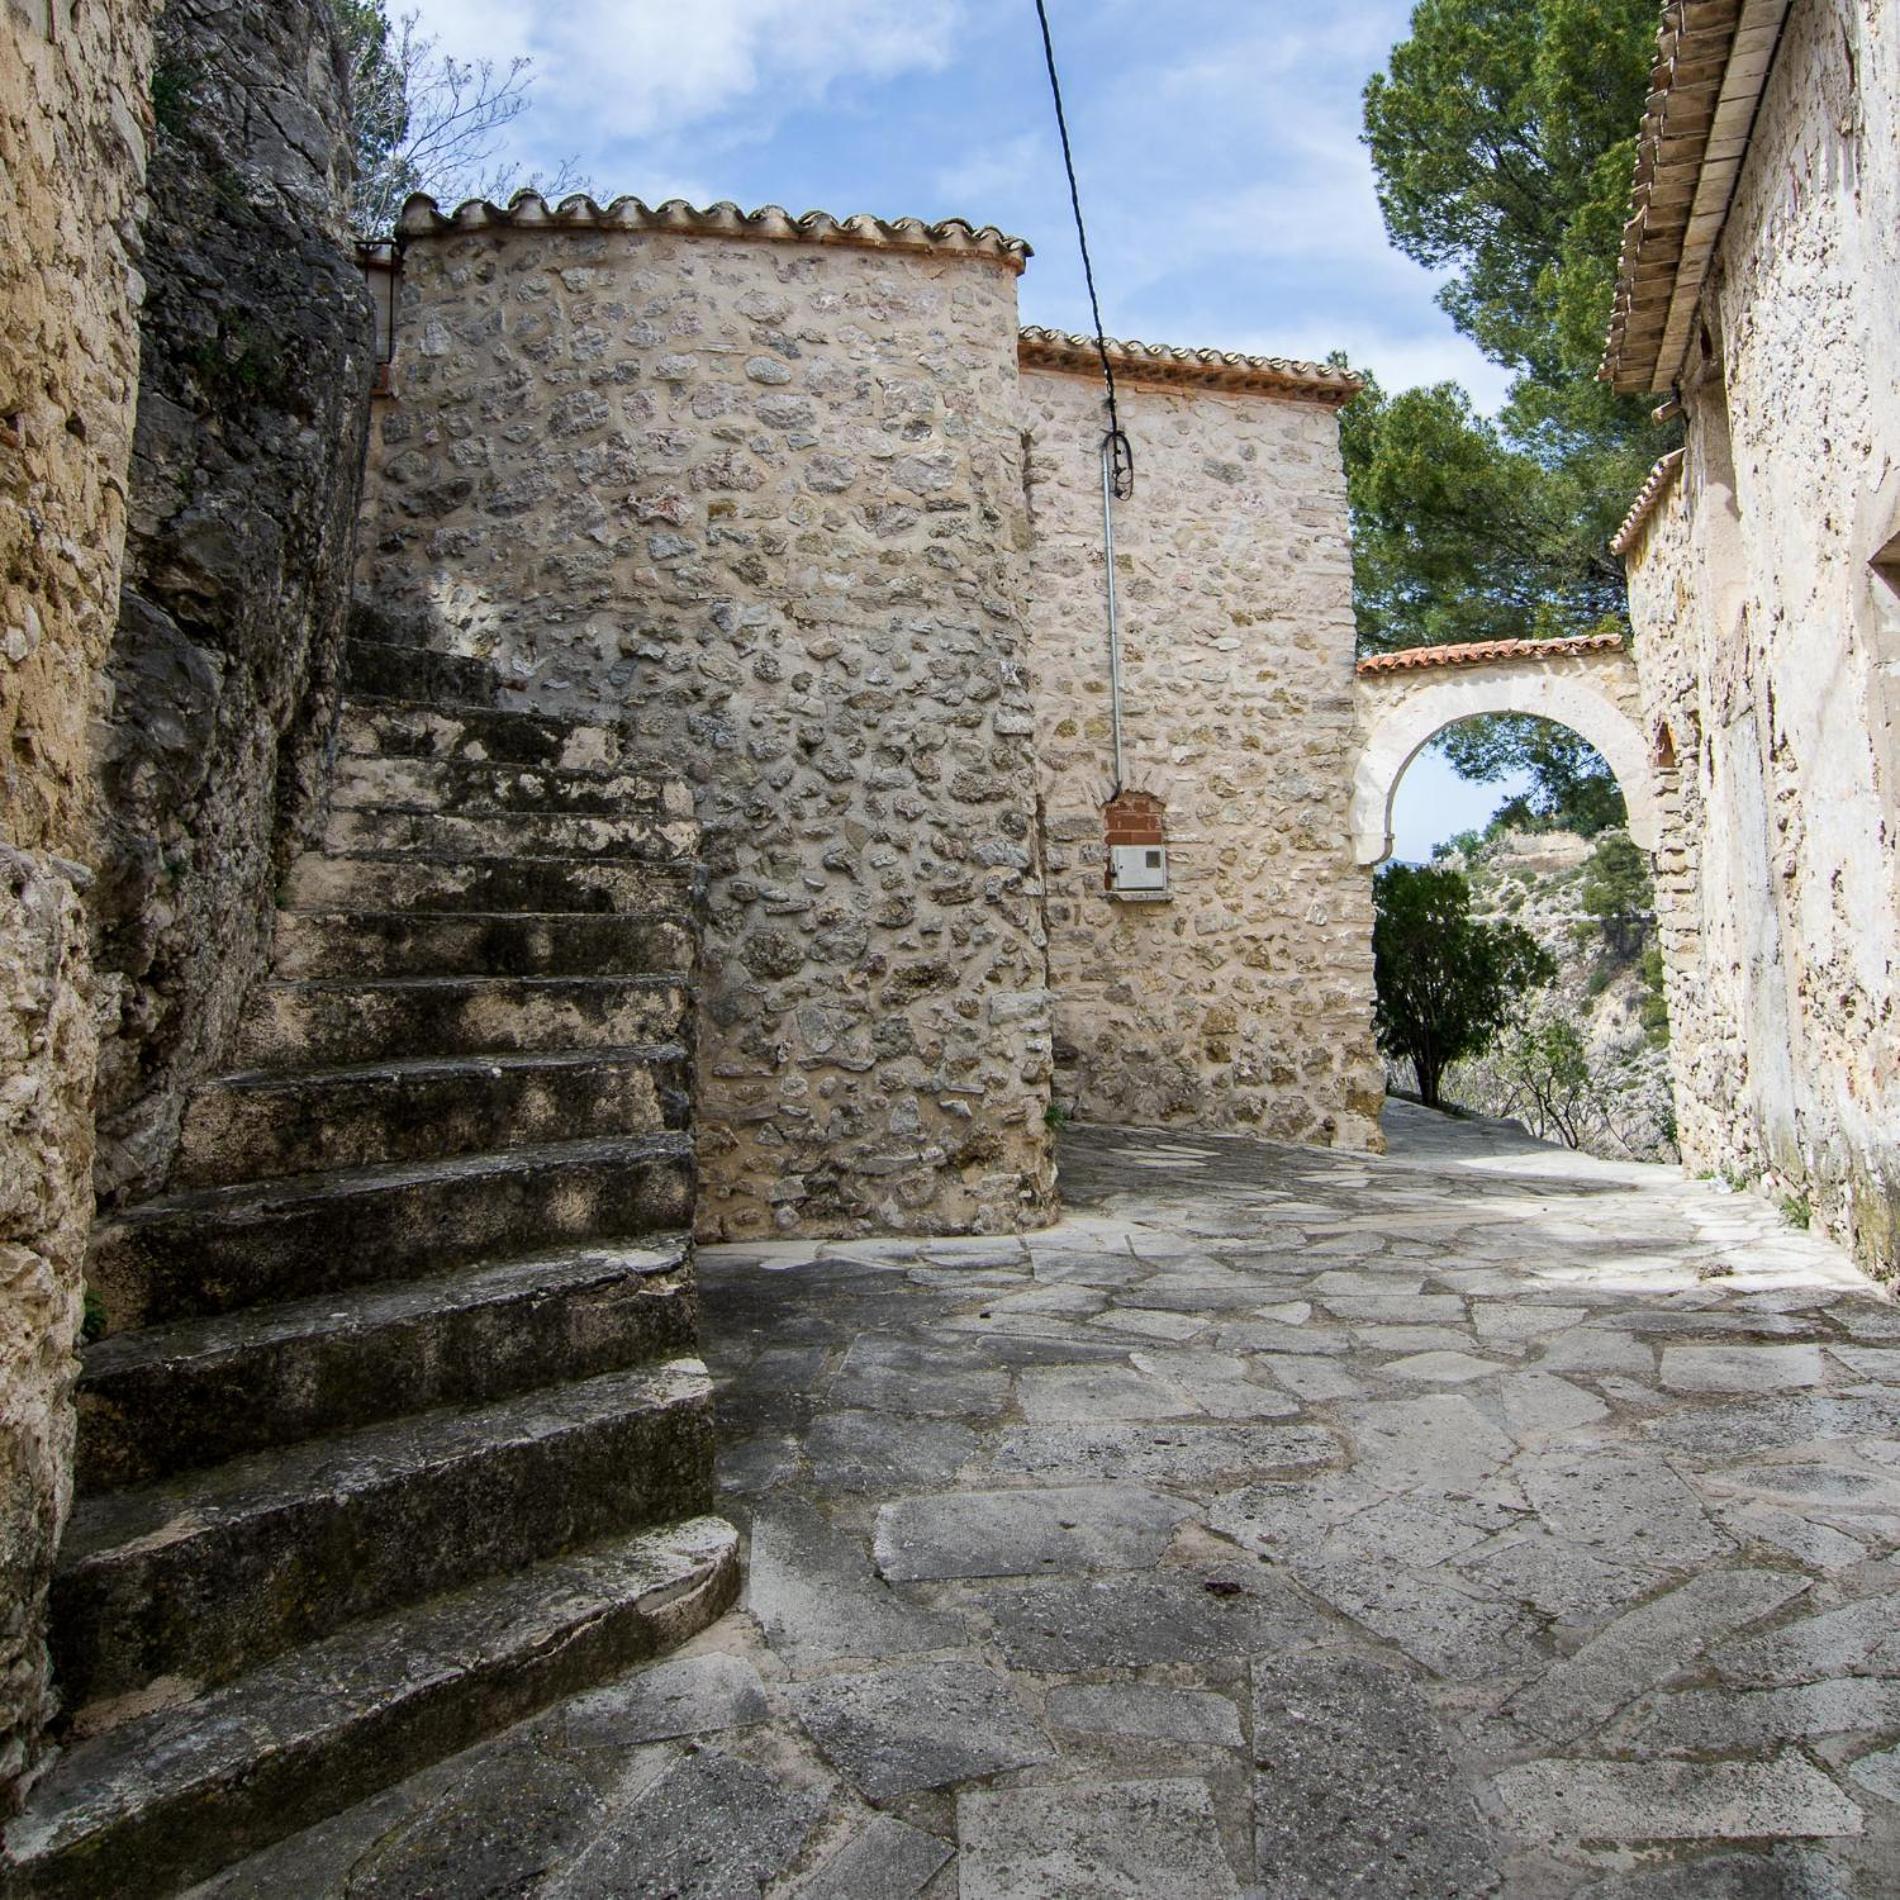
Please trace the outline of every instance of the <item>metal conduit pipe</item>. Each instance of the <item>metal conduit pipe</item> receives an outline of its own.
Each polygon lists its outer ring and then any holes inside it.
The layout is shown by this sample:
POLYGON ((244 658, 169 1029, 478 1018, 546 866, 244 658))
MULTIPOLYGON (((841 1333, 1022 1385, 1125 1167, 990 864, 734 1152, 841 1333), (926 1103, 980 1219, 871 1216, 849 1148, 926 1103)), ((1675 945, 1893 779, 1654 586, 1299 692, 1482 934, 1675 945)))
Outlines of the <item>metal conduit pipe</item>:
POLYGON ((1101 453, 1107 619, 1110 674, 1114 796, 1119 796, 1125 783, 1122 708, 1122 660, 1119 630, 1113 518, 1113 501, 1117 481, 1113 435, 1103 441, 1101 453))

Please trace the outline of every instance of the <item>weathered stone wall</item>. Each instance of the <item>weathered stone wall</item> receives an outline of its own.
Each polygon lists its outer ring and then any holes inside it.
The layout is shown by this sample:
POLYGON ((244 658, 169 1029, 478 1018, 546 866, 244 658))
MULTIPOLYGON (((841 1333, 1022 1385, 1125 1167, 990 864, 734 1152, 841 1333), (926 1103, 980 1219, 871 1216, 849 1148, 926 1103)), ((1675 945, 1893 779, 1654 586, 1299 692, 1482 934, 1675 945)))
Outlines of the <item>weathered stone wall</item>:
POLYGON ((1896 745, 1900 599, 1871 560, 1900 533, 1900 391, 1893 374, 1893 339, 1900 334, 1899 12, 1867 0, 1830 7, 1801 0, 1791 10, 1726 228, 1684 382, 1689 427, 1683 470, 1638 531, 1628 554, 1638 659, 1652 725, 1680 759, 1681 827, 1660 881, 1683 1152, 1690 1165, 1765 1179, 1774 1192, 1810 1197, 1817 1220, 1888 1277, 1900 1260, 1900 746, 1896 745))
POLYGON ((1115 508, 1128 786, 1164 801, 1173 901, 1126 904, 1105 892, 1104 809, 1113 787, 1100 490, 1101 385, 1088 377, 1028 368, 1023 376, 1033 545, 1031 625, 1046 843, 1051 980, 1056 996, 1057 1096, 1081 1118, 1128 1124, 1188 1123, 1353 1148, 1377 1147, 1383 1076, 1371 1038, 1372 969, 1370 879, 1354 865, 1348 813, 1356 745, 1349 535, 1335 411, 1317 402, 1123 382, 1119 408, 1136 456, 1137 492, 1115 508))
POLYGON ((371 459, 378 498, 360 577, 363 592, 429 642, 492 660, 514 681, 517 703, 624 719, 639 749, 675 762, 695 780, 709 876, 700 1035, 701 1224, 707 1236, 1010 1228, 1041 1222, 1050 1211, 1049 1010, 1038 876, 1021 565, 1026 533, 1015 382, 1016 286, 1010 257, 645 229, 550 229, 513 226, 411 237, 403 274, 395 401, 380 405, 371 459))
POLYGON ((153 92, 158 117, 144 230, 149 278, 124 586, 98 742, 106 837, 96 904, 102 984, 98 1187, 107 1198, 138 1196, 163 1184, 188 1089, 224 1056, 267 949, 273 885, 312 808, 342 639, 373 352, 368 303, 347 230, 347 70, 329 0, 168 0, 158 26, 153 92))
POLYGON ((98 674, 114 625, 138 356, 138 247, 134 216, 146 159, 149 11, 138 3, 77 8, 61 0, 0 0, 0 736, 7 750, 0 788, 0 1486, 0 1813, 30 1760, 50 1704, 42 1625, 45 1588, 71 1493, 71 1386, 84 1247, 91 1211, 93 1035, 90 962, 81 899, 94 837, 86 754, 98 674))

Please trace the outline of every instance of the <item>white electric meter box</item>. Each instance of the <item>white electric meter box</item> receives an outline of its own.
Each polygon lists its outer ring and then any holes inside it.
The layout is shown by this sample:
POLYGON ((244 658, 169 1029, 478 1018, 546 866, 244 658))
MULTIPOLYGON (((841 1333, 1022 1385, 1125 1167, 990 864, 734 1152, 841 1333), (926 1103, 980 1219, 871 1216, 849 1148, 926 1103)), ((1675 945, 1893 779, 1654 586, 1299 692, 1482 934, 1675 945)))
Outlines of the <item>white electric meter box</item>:
POLYGON ((1165 845, 1116 845, 1110 847, 1109 886, 1112 895, 1132 901, 1164 901, 1169 897, 1167 851, 1165 845))

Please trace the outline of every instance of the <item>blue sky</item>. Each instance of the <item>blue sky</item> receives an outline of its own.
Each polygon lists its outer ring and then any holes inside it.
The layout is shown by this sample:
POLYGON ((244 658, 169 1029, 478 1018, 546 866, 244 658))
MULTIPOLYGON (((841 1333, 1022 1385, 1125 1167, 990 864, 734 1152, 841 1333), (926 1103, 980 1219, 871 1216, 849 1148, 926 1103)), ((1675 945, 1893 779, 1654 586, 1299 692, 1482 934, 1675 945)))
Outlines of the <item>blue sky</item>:
MULTIPOLYGON (((509 130, 513 156, 532 169, 572 156, 600 193, 740 203, 997 223, 1036 246, 1020 290, 1023 321, 1084 330, 1089 321, 1032 0, 579 0, 531 9, 517 0, 418 0, 424 26, 456 57, 533 58, 536 76, 530 107, 509 130)), ((1360 90, 1407 27, 1408 0, 1049 0, 1107 329, 1117 336, 1315 358, 1341 347, 1391 389, 1453 377, 1489 408, 1505 380, 1436 309, 1433 278, 1387 245, 1359 132, 1360 90)), ((1427 855, 1420 825, 1442 837, 1486 816, 1504 793, 1461 784, 1430 754, 1413 767, 1401 792, 1402 853, 1427 855)))

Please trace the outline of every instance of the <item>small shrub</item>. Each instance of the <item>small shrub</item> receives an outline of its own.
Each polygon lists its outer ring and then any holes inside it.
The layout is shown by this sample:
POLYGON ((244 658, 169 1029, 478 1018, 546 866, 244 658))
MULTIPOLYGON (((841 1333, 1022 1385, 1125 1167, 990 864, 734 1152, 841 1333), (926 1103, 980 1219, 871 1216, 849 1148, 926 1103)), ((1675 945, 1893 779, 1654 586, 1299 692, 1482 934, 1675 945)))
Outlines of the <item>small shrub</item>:
POLYGON ((183 135, 190 122, 192 111, 196 104, 196 88, 202 76, 202 69, 192 63, 166 59, 155 64, 150 83, 150 95, 155 123, 163 134, 175 138, 183 135))
POLYGON ((1787 1195, 1782 1197, 1779 1203, 1781 1213, 1790 1226, 1802 1231, 1807 1231, 1811 1225, 1812 1210, 1809 1198, 1804 1195, 1787 1195))
POLYGON ((1664 966, 1660 947, 1652 943, 1643 951, 1640 966, 1643 985, 1639 1018, 1647 1040, 1654 1047, 1665 1047, 1670 1039, 1670 1023, 1664 983, 1664 966))

